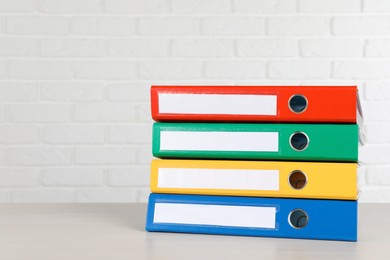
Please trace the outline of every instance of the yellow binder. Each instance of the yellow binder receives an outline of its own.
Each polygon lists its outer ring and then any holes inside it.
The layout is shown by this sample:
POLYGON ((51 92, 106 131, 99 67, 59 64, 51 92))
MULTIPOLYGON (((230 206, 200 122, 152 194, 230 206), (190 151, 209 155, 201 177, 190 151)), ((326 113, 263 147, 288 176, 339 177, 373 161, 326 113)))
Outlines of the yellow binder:
POLYGON ((214 160, 173 160, 163 159, 161 160, 153 160, 151 166, 151 192, 156 193, 197 194, 212 195, 278 197, 356 200, 358 195, 357 176, 357 163, 301 162, 271 161, 236 161, 214 160))

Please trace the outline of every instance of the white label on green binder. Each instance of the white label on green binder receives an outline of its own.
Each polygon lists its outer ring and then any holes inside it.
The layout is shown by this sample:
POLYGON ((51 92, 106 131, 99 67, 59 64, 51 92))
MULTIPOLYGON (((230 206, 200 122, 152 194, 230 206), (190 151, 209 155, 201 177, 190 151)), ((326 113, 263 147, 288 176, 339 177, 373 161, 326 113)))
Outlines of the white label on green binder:
POLYGON ((158 168, 158 188, 177 188, 200 189, 219 189, 242 190, 279 190, 279 170, 268 170, 246 169, 215 169, 193 168, 158 168))
POLYGON ((206 114, 241 115, 269 115, 273 116, 277 115, 277 95, 260 95, 238 94, 186 94, 164 93, 159 93, 158 96, 159 112, 162 113, 187 114, 206 114))
POLYGON ((221 131, 213 132, 187 131, 161 131, 160 135, 160 150, 203 151, 237 151, 260 152, 278 152, 278 136, 279 138, 278 132, 219 132, 221 131))
POLYGON ((207 225, 211 225, 237 227, 241 227, 264 228, 275 229, 276 225, 276 207, 240 206, 218 205, 190 204, 170 203, 156 203, 154 211, 154 223, 169 223, 184 224, 207 225))

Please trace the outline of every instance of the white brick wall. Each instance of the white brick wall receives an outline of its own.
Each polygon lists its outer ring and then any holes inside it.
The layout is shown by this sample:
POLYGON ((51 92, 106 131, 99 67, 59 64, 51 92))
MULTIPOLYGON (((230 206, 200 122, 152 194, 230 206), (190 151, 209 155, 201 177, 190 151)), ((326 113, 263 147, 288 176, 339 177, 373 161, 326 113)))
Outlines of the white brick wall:
POLYGON ((312 84, 325 85, 358 84, 361 90, 362 103, 366 119, 366 145, 360 149, 361 168, 359 174, 360 202, 390 202, 390 49, 390 1, 384 0, 163 0, 0 0, 0 202, 145 202, 149 191, 149 165, 151 158, 151 121, 149 103, 149 88, 151 84, 222 84, 235 85, 252 84, 283 85, 312 84))

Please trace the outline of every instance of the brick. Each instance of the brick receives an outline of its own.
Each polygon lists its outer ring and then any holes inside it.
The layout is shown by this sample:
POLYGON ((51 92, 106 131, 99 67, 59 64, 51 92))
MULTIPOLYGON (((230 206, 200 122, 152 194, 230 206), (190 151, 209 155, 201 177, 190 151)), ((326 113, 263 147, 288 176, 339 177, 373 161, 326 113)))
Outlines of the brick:
MULTIPOLYGON (((297 85, 301 85, 302 80, 289 80, 283 79, 285 80, 279 79, 281 80, 275 79, 262 79, 261 81, 261 85, 268 86, 282 86, 297 85)), ((240 85, 238 86, 247 85, 251 85, 258 86, 259 84, 259 80, 257 79, 246 79, 248 80, 243 79, 236 82, 233 85, 240 85)), ((226 85, 232 85, 230 82, 226 85)), ((317 80, 315 84, 319 84, 317 80)), ((310 84, 313 85, 313 84, 314 83, 310 84)))
POLYGON ((268 18, 268 23, 267 32, 269 35, 290 36, 322 36, 330 34, 330 19, 326 17, 312 17, 301 16, 297 17, 272 17, 268 18))
POLYGON ((64 38, 62 39, 44 39, 40 40, 40 52, 41 56, 46 57, 99 57, 106 56, 108 51, 107 42, 103 40, 97 39, 72 39, 64 38))
POLYGON ((344 36, 351 35, 362 35, 366 36, 377 35, 381 36, 390 34, 390 17, 384 16, 360 16, 356 17, 334 17, 332 26, 334 35, 340 35, 344 36))
POLYGON ((136 150, 136 159, 137 165, 150 165, 151 160, 153 159, 152 150, 151 144, 147 145, 145 145, 137 147, 136 150))
POLYGON ((199 35, 199 21, 197 18, 177 17, 146 17, 144 18, 140 17, 138 23, 138 30, 141 35, 169 36, 180 35, 184 35, 188 36, 199 35))
POLYGON ((0 5, 1 7, 0 12, 3 13, 17 13, 15 12, 23 13, 36 12, 36 0, 20 0, 16 1, 12 0, 0 0, 0 5))
POLYGON ((7 33, 12 34, 40 35, 64 35, 69 33, 69 22, 67 18, 61 17, 37 16, 12 16, 6 18, 6 29, 7 33))
POLYGON ((5 148, 0 147, 0 163, 4 165, 5 163, 5 148))
POLYGON ((366 145, 360 147, 359 150, 359 160, 367 166, 376 165, 376 166, 388 164, 390 163, 390 145, 387 144, 373 145, 366 144, 366 145))
POLYGON ((377 58, 386 57, 390 57, 390 39, 368 39, 367 41, 366 39, 365 50, 365 55, 368 57, 379 57, 377 58))
POLYGON ((76 147, 75 154, 75 160, 76 164, 83 165, 112 165, 112 164, 116 165, 131 164, 135 162, 135 152, 133 147, 105 147, 100 146, 96 147, 76 147))
POLYGON ((360 0, 329 0, 325 1, 319 0, 299 0, 298 5, 300 12, 309 13, 355 13, 360 12, 360 4, 361 6, 360 0))
POLYGON ((135 189, 136 193, 136 202, 139 203, 148 203, 148 199, 150 194, 150 188, 148 187, 144 188, 137 188, 135 189))
POLYGON ((233 60, 228 61, 209 61, 205 63, 205 77, 209 79, 252 79, 250 78, 258 79, 265 78, 266 72, 266 63, 262 61, 251 61, 233 60))
POLYGON ((359 166, 357 170, 357 179, 358 179, 357 181, 358 187, 361 187, 366 185, 367 184, 366 177, 366 167, 362 165, 359 165, 359 166))
POLYGON ((28 83, 3 81, 1 82, 0 83, 0 100, 5 101, 22 101, 20 102, 29 101, 33 101, 39 99, 39 94, 37 85, 34 83, 28 83))
POLYGON ((364 90, 364 98, 369 101, 386 101, 390 100, 390 88, 388 87, 390 83, 389 81, 373 81, 375 82, 370 82, 366 83, 364 90))
POLYGON ((106 13, 115 13, 134 14, 157 13, 164 13, 169 11, 169 5, 167 0, 153 1, 155 0, 104 0, 104 6, 106 13))
POLYGON ((35 165, 70 165, 72 162, 73 153, 71 148, 55 147, 47 147, 41 146, 39 147, 16 147, 8 148, 7 160, 10 165, 26 166, 35 165))
POLYGON ((390 65, 390 61, 366 60, 364 61, 339 61, 334 63, 333 70, 333 77, 340 79, 384 79, 388 78, 389 74, 388 69, 390 65))
POLYGON ((49 101, 98 101, 103 100, 104 84, 97 82, 76 82, 45 82, 40 84, 41 90, 41 99, 49 101))
POLYGON ((369 101, 371 102, 366 102, 362 103, 363 110, 365 122, 367 123, 380 122, 390 122, 390 113, 387 111, 390 111, 390 103, 385 101, 369 101))
POLYGON ((381 122, 382 123, 374 123, 368 124, 368 122, 365 126, 365 139, 367 143, 372 144, 379 144, 390 143, 390 135, 388 134, 390 131, 390 124, 381 122))
POLYGON ((147 104, 140 104, 135 106, 136 116, 136 120, 134 121, 141 123, 147 123, 152 124, 153 122, 152 118, 151 117, 150 107, 150 103, 145 103, 147 104))
POLYGON ((43 185, 48 186, 54 186, 58 187, 63 186, 73 187, 88 186, 99 186, 103 185, 104 170, 100 168, 87 168, 83 167, 81 168, 54 168, 44 169, 42 176, 42 181, 43 185))
POLYGON ((5 105, 0 105, 0 122, 5 121, 7 118, 6 112, 6 108, 5 105))
POLYGON ((43 132, 43 141, 50 144, 98 144, 104 143, 105 130, 103 126, 85 125, 53 125, 45 126, 43 132))
POLYGON ((39 141, 39 128, 35 126, 28 126, 6 125, 0 125, 0 143, 3 144, 31 144, 38 143, 39 141))
POLYGON ((37 39, 27 38, 0 38, 0 56, 5 57, 28 57, 37 56, 38 52, 38 41, 37 39))
POLYGON ((379 186, 390 186, 390 167, 388 166, 380 166, 378 167, 372 167, 368 168, 366 172, 367 176, 367 183, 368 185, 379 186))
POLYGON ((109 142, 116 143, 142 144, 150 144, 151 142, 152 130, 152 125, 140 125, 136 124, 138 125, 122 126, 114 126, 109 128, 109 142))
POLYGON ((76 202, 101 203, 136 203, 136 193, 133 189, 129 188, 115 189, 108 189, 110 188, 103 189, 98 188, 94 189, 81 189, 76 192, 76 202))
POLYGON ((135 18, 131 17, 77 17, 72 19, 71 24, 71 33, 78 35, 87 35, 110 36, 128 36, 135 35, 136 30, 135 26, 136 22, 135 18))
POLYGON ((101 0, 69 0, 65 1, 59 0, 39 0, 39 11, 46 13, 56 13, 60 14, 64 13, 65 14, 69 13, 71 14, 80 13, 84 14, 85 13, 98 13, 102 11, 101 0))
POLYGON ((109 55, 116 57, 144 57, 153 58, 166 57, 168 56, 169 42, 168 40, 160 39, 143 39, 137 38, 139 39, 109 39, 109 55))
POLYGON ((131 166, 133 167, 108 168, 108 183, 110 186, 119 187, 130 186, 128 187, 144 186, 148 186, 150 182, 149 178, 150 172, 150 166, 131 166))
POLYGON ((332 86, 358 86, 360 92, 361 91, 362 93, 363 89, 363 85, 364 83, 363 81, 361 82, 358 80, 352 80, 344 79, 346 80, 340 79, 332 79, 318 80, 315 79, 311 80, 303 80, 299 81, 298 85, 302 85, 311 86, 315 85, 332 86))
POLYGON ((230 12, 231 8, 231 6, 230 1, 222 0, 210 0, 206 1, 190 0, 171 0, 172 10, 175 13, 180 13, 178 14, 186 13, 195 14, 200 13, 205 14, 226 13, 230 12))
POLYGON ((74 108, 74 117, 76 121, 87 122, 129 122, 134 121, 135 117, 135 112, 134 105, 127 103, 85 103, 81 104, 76 104, 74 108))
POLYGON ((348 58, 361 57, 363 56, 364 42, 363 40, 355 39, 311 39, 307 40, 301 40, 300 45, 301 56, 305 57, 316 58, 320 57, 331 58, 348 58))
POLYGON ((37 123, 39 122, 44 123, 63 122, 70 121, 71 111, 71 105, 55 104, 22 104, 18 105, 10 105, 8 109, 9 117, 10 122, 21 122, 23 123, 28 122, 37 123))
POLYGON ((130 79, 135 78, 136 74, 134 62, 128 61, 121 61, 103 60, 95 61, 89 60, 87 61, 75 61, 73 64, 74 70, 74 74, 75 78, 80 79, 94 79, 92 80, 101 79, 112 79, 110 80, 119 79, 130 79))
POLYGON ((73 202, 73 196, 72 191, 68 190, 61 190, 57 188, 49 189, 22 189, 14 190, 10 191, 10 201, 16 203, 21 203, 19 202, 28 203, 66 203, 73 202))
POLYGON ((273 61, 269 63, 269 71, 268 75, 270 78, 281 79, 325 79, 329 78, 331 70, 331 63, 327 61, 300 61, 273 61))
POLYGON ((386 187, 382 187, 378 188, 379 187, 366 186, 368 187, 360 187, 359 203, 389 203, 390 201, 390 188, 386 187))
POLYGON ((174 80, 185 79, 194 79, 201 78, 202 66, 201 62, 197 61, 161 61, 140 61, 138 71, 139 69, 139 77, 142 79, 165 80, 176 79, 174 80))
POLYGON ((256 13, 254 14, 263 13, 290 13, 295 12, 296 8, 296 4, 294 0, 234 0, 233 3, 234 12, 245 13, 256 13))
POLYGON ((9 78, 20 79, 40 79, 44 80, 57 79, 69 79, 71 75, 70 63, 66 61, 50 60, 9 60, 7 64, 8 70, 8 74, 9 78))
POLYGON ((149 101, 150 97, 150 84, 147 84, 143 82, 139 82, 141 83, 116 83, 108 85, 108 98, 109 100, 118 101, 149 101))
POLYGON ((204 35, 227 36, 245 36, 243 35, 252 36, 265 35, 265 19, 257 17, 211 17, 202 19, 201 27, 204 35))
POLYGON ((237 55, 241 57, 249 57, 247 58, 254 57, 294 57, 298 56, 299 51, 298 42, 297 40, 281 39, 237 39, 237 55))
POLYGON ((225 58, 226 57, 230 57, 234 56, 234 47, 233 40, 225 39, 174 39, 172 43, 172 56, 177 57, 221 57, 225 58))
POLYGON ((390 12, 390 2, 386 0, 364 0, 363 5, 363 11, 366 12, 382 13, 387 12, 385 13, 390 12))
POLYGON ((0 168, 0 187, 31 187, 38 186, 39 184, 39 171, 35 169, 25 168, 0 168))
MULTIPOLYGON (((1 61, 0 62, 0 79, 5 78, 6 74, 5 62, 1 61)), ((1 23, 0 25, 1 27, 1 23)), ((1 32, 1 28, 0 30, 1 32)))

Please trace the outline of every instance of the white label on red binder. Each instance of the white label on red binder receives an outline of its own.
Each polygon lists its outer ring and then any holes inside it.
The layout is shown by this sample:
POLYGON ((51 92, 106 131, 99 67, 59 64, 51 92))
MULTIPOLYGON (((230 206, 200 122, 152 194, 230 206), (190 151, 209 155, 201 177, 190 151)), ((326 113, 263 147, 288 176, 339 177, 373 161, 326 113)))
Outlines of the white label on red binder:
POLYGON ((154 223, 172 223, 183 224, 206 225, 212 225, 238 227, 267 228, 275 229, 276 225, 276 207, 239 206, 219 205, 189 204, 171 203, 156 203, 154 211, 154 223))
POLYGON ((219 131, 215 132, 185 131, 161 131, 160 135, 160 150, 203 151, 231 151, 278 152, 278 146, 279 148, 278 139, 279 137, 278 132, 223 132, 219 131))
POLYGON ((246 169, 215 169, 193 168, 158 168, 158 187, 163 188, 216 189, 247 190, 279 190, 279 170, 268 170, 246 169))
POLYGON ((159 93, 158 95, 159 113, 190 114, 204 114, 249 115, 270 115, 274 116, 277 115, 277 95, 259 95, 237 94, 186 94, 164 93, 159 93))

